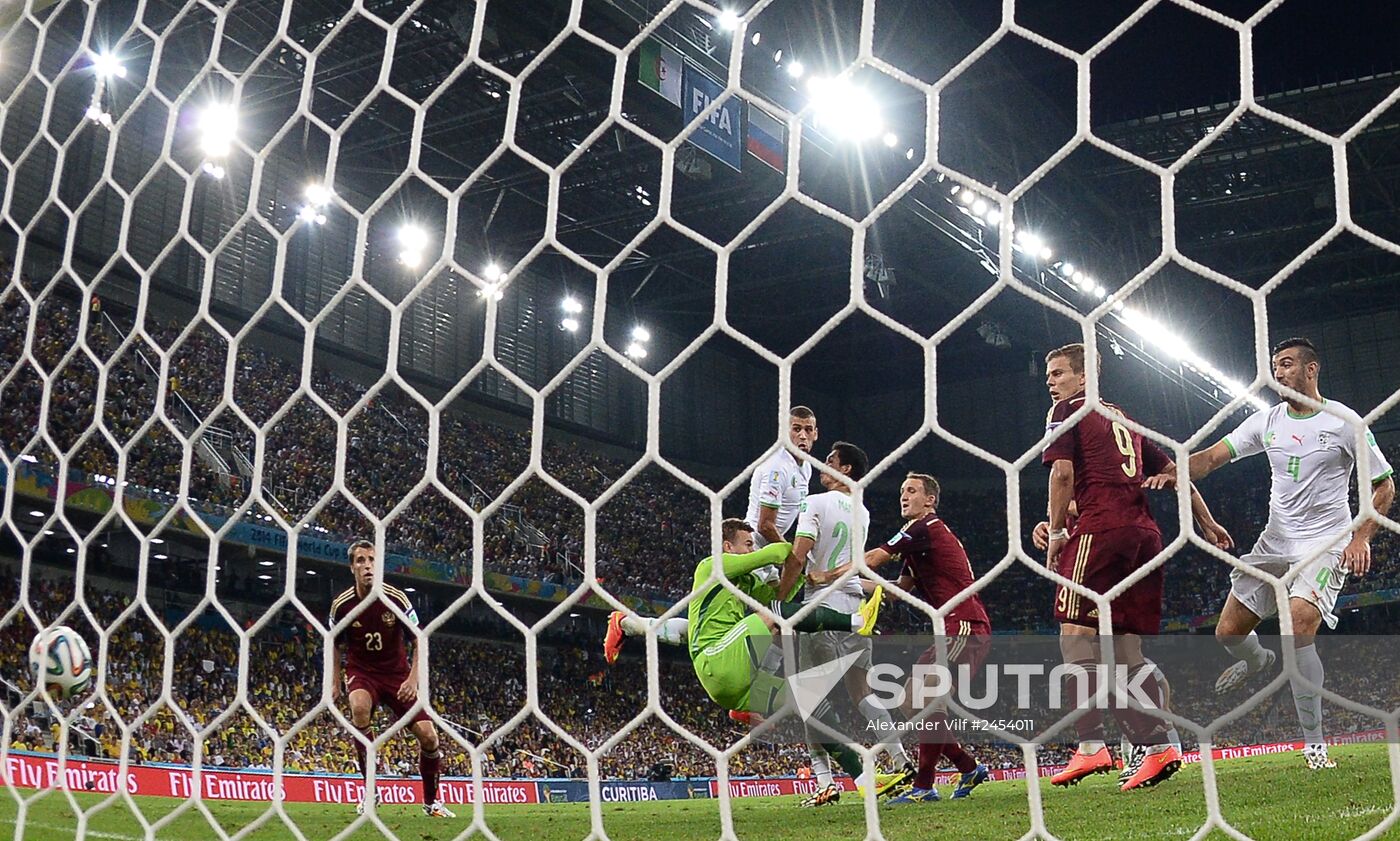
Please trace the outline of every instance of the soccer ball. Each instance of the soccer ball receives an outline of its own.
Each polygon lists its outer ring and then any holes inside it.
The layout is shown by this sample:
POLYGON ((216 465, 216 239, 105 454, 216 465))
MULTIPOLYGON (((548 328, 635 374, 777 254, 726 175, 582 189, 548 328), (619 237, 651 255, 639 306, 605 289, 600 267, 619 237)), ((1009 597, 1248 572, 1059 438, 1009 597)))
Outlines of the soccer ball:
POLYGON ((88 645, 80 635, 67 626, 56 626, 39 632, 32 642, 29 653, 30 665, 37 684, 45 688, 52 699, 61 700, 71 698, 85 691, 92 679, 92 659, 88 645))

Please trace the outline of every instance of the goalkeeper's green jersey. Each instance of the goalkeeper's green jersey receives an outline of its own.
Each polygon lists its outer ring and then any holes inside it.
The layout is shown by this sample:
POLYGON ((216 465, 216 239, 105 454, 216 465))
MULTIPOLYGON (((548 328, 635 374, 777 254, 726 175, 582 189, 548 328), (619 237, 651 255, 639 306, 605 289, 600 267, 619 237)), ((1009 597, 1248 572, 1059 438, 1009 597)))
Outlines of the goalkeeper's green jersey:
MULTIPOLYGON (((711 555, 696 565, 692 589, 695 596, 688 605, 688 637, 690 653, 693 659, 708 646, 718 641, 735 625, 751 612, 749 607, 717 581, 710 581, 714 560, 711 555)), ((791 544, 779 541, 747 554, 722 554, 722 568, 726 578, 738 589, 762 604, 779 598, 774 587, 753 574, 755 570, 772 565, 781 566, 791 552, 791 544)))

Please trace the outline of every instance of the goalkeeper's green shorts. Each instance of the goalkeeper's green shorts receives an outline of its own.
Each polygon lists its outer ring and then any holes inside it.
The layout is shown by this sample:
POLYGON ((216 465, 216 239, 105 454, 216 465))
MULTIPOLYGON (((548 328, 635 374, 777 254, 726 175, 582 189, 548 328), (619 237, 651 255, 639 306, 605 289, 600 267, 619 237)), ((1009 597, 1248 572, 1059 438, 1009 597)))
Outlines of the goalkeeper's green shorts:
POLYGON ((758 614, 750 614, 730 628, 721 639, 694 655, 693 664, 699 681, 711 698, 725 709, 754 712, 767 715, 780 706, 785 685, 780 678, 763 671, 756 666, 772 643, 771 633, 758 614))

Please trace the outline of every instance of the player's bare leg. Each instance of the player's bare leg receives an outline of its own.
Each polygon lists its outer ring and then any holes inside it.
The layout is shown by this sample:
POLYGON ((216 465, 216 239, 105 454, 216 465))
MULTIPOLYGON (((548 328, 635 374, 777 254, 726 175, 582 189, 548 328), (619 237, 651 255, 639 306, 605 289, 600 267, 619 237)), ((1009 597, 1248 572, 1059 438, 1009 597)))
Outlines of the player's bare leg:
POLYGON ((411 728, 420 745, 420 773, 422 780, 424 802, 423 807, 425 815, 432 817, 452 818, 456 816, 438 799, 440 770, 442 756, 439 735, 434 724, 430 721, 420 721, 413 724, 411 728))
POLYGON ((1216 628, 1216 640, 1228 652, 1237 658, 1236 662, 1222 672, 1215 684, 1216 694, 1225 694, 1236 690, 1243 686, 1250 676, 1270 668, 1276 660, 1276 653, 1262 647, 1255 630, 1261 619, 1241 602, 1232 592, 1228 596, 1216 628))
MULTIPOLYGON (((371 728, 371 723, 373 708, 373 694, 367 690, 355 689, 350 692, 348 697, 351 713, 351 722, 367 741, 372 741, 374 737, 371 728)), ((363 779, 368 780, 367 745, 356 737, 353 741, 360 771, 363 779)), ((356 808, 357 814, 364 814, 366 798, 362 797, 356 808)), ((376 789, 374 803, 379 804, 379 796, 376 789)))

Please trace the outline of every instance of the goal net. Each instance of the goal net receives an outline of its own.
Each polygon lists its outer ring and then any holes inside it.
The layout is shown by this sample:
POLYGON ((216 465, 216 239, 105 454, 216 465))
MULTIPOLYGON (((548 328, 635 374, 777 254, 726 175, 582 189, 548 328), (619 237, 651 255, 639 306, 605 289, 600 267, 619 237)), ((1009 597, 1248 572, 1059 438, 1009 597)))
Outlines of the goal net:
MULTIPOLYGON (((1186 483, 1160 495, 1167 549, 1104 593, 1046 564, 1031 535, 1047 504, 1041 454, 1091 415, 1109 418, 1125 457, 1143 436, 1181 465, 1280 396, 1340 423, 1332 444, 1355 454, 1351 527, 1370 528, 1380 584, 1355 576, 1328 615, 1395 600, 1396 522, 1377 511, 1400 389, 1386 366, 1349 378, 1351 414, 1273 377, 1278 290, 1322 262, 1400 257, 1393 224, 1371 224, 1380 175, 1359 151, 1383 147, 1400 89, 1384 76, 1326 93, 1363 102, 1321 129, 1285 100, 1255 94, 1255 41, 1281 2, 1237 19, 1198 2, 1149 3, 1068 44, 1044 34, 1023 2, 925 23, 914 4, 844 3, 801 41, 792 31, 821 17, 809 4, 591 1, 536 4, 418 0, 146 0, 137 4, 13 1, 0 10, 0 468, 3 472, 4 806, 17 838, 72 831, 80 838, 414 834, 390 810, 421 802, 420 717, 441 741, 441 802, 457 810, 458 830, 498 837, 528 824, 497 804, 587 801, 562 819, 582 837, 630 837, 603 804, 629 795, 618 781, 652 779, 713 802, 705 832, 746 838, 743 797, 814 791, 802 732, 738 729, 698 683, 683 636, 697 561, 723 552, 722 520, 744 515, 753 473, 790 442, 789 407, 805 403, 871 454, 870 473, 852 488, 877 525, 851 524, 856 576, 888 587, 881 636, 936 635, 943 663, 958 655, 952 604, 933 605, 860 557, 896 519, 898 485, 912 469, 946 480, 941 512, 965 543, 995 631, 1055 631, 1047 607, 1059 592, 1109 632, 1124 593, 1161 570, 1169 577, 1168 630, 1196 631, 1221 607, 1231 570, 1262 587, 1259 604, 1279 613, 1281 666, 1232 703, 1186 701, 1216 680, 1181 664, 1216 644, 1154 655, 1182 701, 1170 712, 1205 807, 1171 832, 1244 838, 1216 771, 1233 756, 1296 748, 1295 683, 1324 698, 1331 735, 1378 745, 1351 760, 1372 799, 1345 813, 1344 834, 1374 839, 1393 831, 1400 797, 1397 706, 1387 687, 1331 664, 1323 687, 1292 647, 1292 599, 1334 547, 1310 545, 1303 563, 1265 570, 1242 560, 1269 507, 1262 473, 1210 500, 1241 546, 1227 553, 1194 528, 1186 483), (1090 104, 1163 14, 1232 48, 1229 105, 1110 124, 1090 104), (1321 223, 1282 260, 1237 242, 1232 191, 1253 189, 1258 155, 1297 155, 1321 223), (410 625, 416 685, 381 687, 373 724, 358 728, 336 672, 336 637, 410 625), (92 646, 93 684, 72 700, 46 695, 24 659, 36 632, 70 626, 92 646), (1024 382, 1041 377, 1045 350, 1079 340, 1087 347, 1084 407, 1046 432, 1024 382), (983 120, 1026 50, 1041 56, 1063 120, 1007 97, 999 129, 983 120), (360 538, 372 546, 371 606, 332 614, 360 538), (599 656, 611 610, 642 629, 614 666, 599 656), (1170 312, 1238 333, 1230 363, 1170 312), (355 813, 365 797, 356 744, 382 801, 355 813), (381 707, 396 694, 410 711, 398 722, 381 707), (304 802, 344 806, 330 824, 304 802)), ((1079 710, 1062 710, 1025 732, 956 696, 951 711, 978 723, 997 781, 1024 779, 1014 834, 1047 839, 1075 831, 1044 777, 1070 758, 1079 710)), ((785 617, 716 571, 721 592, 791 632, 818 612, 785 617)), ((888 837, 891 812, 843 778, 868 837, 888 837)), ((1340 645, 1353 664, 1392 656, 1380 637, 1340 645)), ((886 766, 878 739, 850 737, 867 774, 886 766)), ((843 484, 822 461, 830 438, 797 460, 843 484)))

